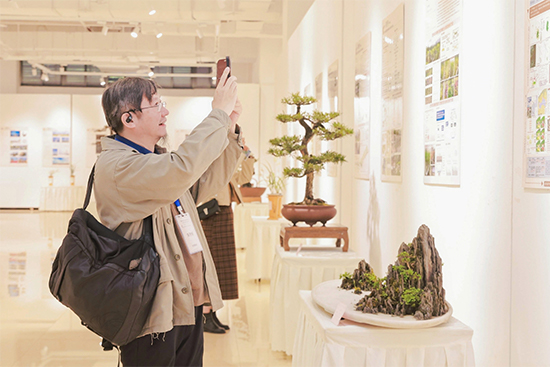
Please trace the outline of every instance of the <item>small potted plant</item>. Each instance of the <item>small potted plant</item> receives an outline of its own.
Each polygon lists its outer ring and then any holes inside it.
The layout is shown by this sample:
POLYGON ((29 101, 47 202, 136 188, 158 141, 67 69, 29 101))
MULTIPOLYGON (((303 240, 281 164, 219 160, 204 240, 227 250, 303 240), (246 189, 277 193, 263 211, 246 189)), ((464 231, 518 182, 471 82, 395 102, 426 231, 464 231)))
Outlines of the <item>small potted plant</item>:
POLYGON ((54 180, 54 174, 58 171, 55 169, 53 169, 49 171, 48 181, 49 185, 49 186, 53 186, 54 180))
POLYGON ((269 219, 274 220, 281 218, 282 201, 283 193, 285 189, 286 185, 285 181, 285 177, 277 175, 273 169, 268 165, 264 165, 268 173, 265 180, 266 181, 266 185, 269 191, 268 198, 270 204, 269 219))
POLYGON ((277 115, 276 119, 282 123, 298 122, 304 129, 304 135, 284 136, 270 140, 271 147, 268 152, 276 157, 289 156, 301 163, 301 167, 285 167, 283 173, 285 177, 306 178, 305 196, 301 202, 283 205, 282 215, 295 225, 302 220, 311 226, 317 222, 325 223, 336 215, 336 210, 333 205, 329 205, 322 199, 314 197, 313 192, 314 175, 325 168, 325 163, 340 163, 345 162, 345 155, 332 151, 327 151, 314 155, 309 152, 308 145, 315 136, 322 140, 329 141, 341 138, 347 135, 353 134, 353 130, 338 122, 331 121, 340 115, 336 112, 325 113, 318 111, 308 112, 302 111, 302 107, 317 102, 314 97, 302 96, 297 92, 288 97, 283 99, 282 103, 295 107, 295 113, 291 114, 284 113, 277 115))
POLYGON ((75 175, 76 166, 72 164, 70 166, 70 185, 73 186, 75 185, 75 175))

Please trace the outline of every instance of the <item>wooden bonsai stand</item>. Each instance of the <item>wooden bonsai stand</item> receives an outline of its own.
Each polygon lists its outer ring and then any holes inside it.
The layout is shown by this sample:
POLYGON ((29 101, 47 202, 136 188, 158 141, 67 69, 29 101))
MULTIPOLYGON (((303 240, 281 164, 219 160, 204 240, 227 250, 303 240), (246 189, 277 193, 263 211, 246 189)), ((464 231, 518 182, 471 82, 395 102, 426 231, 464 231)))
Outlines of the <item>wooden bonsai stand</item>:
POLYGON ((336 238, 336 247, 341 247, 341 241, 344 240, 344 245, 342 249, 343 252, 347 252, 349 244, 348 233, 348 227, 336 225, 329 225, 325 226, 290 226, 281 228, 280 235, 280 244, 286 252, 290 250, 288 243, 291 238, 336 238))

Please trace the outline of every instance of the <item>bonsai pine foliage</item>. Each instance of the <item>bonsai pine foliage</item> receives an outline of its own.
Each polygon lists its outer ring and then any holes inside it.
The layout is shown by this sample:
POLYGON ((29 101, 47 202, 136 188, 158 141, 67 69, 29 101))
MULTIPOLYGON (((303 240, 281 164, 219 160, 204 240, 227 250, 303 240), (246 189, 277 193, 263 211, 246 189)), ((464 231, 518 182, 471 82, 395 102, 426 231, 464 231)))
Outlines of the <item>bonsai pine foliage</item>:
POLYGON ((321 205, 325 203, 323 199, 313 198, 313 182, 315 173, 321 171, 326 163, 341 163, 346 161, 344 155, 333 151, 328 151, 315 155, 311 154, 308 149, 308 145, 315 135, 322 140, 329 141, 337 139, 347 135, 353 134, 353 130, 338 122, 331 121, 339 116, 338 112, 325 113, 316 110, 310 113, 302 111, 302 106, 309 105, 317 101, 314 97, 302 96, 297 92, 288 97, 281 100, 284 104, 296 106, 295 114, 280 114, 275 118, 282 123, 297 122, 304 128, 303 136, 294 135, 275 138, 269 141, 272 146, 267 152, 276 157, 290 156, 302 163, 302 167, 284 168, 283 173, 285 177, 293 177, 297 178, 306 177, 306 183, 305 196, 302 202, 295 204, 316 205, 321 205))

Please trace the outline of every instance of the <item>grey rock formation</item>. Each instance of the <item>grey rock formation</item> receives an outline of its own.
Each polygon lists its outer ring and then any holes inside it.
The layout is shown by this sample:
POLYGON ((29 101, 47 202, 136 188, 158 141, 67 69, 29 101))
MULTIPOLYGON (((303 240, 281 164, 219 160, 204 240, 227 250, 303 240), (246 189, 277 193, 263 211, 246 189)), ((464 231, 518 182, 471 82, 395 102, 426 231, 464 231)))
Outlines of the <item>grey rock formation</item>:
MULTIPOLYGON (((404 243, 399 247, 397 259, 394 265, 389 265, 386 277, 381 279, 377 282, 369 282, 365 290, 371 291, 370 295, 364 297, 356 304, 356 309, 368 313, 385 313, 398 316, 412 315, 419 320, 425 320, 445 314, 449 310, 445 300, 445 292, 442 279, 442 261, 435 246, 435 242, 427 225, 421 225, 416 236, 409 245, 404 243)), ((354 272, 353 279, 365 279, 365 272, 372 273, 372 269, 366 262, 362 261, 354 272)))

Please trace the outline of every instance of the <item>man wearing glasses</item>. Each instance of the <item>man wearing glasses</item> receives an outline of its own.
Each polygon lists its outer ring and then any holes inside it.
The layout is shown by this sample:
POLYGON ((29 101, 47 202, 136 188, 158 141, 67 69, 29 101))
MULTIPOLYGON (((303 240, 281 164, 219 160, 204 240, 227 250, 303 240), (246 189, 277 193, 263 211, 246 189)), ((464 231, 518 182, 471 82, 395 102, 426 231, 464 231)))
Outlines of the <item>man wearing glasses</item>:
POLYGON ((229 71, 227 67, 214 94, 211 112, 191 133, 175 151, 167 152, 155 144, 166 135, 166 123, 169 112, 159 95, 154 81, 140 78, 125 78, 114 83, 103 93, 102 104, 107 122, 116 135, 102 138, 102 151, 96 163, 94 192, 101 223, 129 239, 140 238, 143 219, 152 214, 154 243, 160 258, 160 278, 151 312, 138 338, 120 348, 123 366, 201 366, 203 351, 203 324, 202 305, 209 302, 215 311, 223 306, 216 270, 196 211, 195 202, 203 201, 216 193, 228 184, 242 153, 241 137, 236 124, 242 109, 237 97, 236 77, 228 77, 229 71), (188 191, 194 185, 194 198, 188 191))

